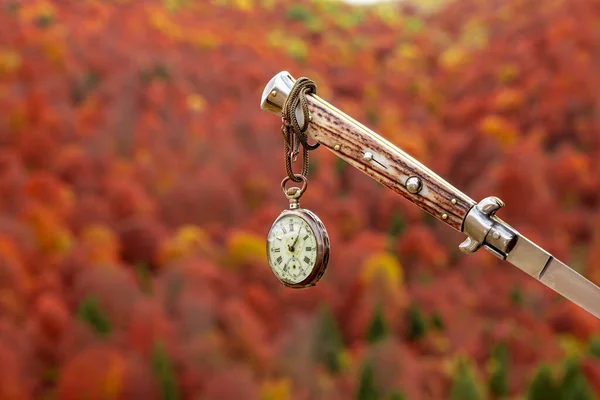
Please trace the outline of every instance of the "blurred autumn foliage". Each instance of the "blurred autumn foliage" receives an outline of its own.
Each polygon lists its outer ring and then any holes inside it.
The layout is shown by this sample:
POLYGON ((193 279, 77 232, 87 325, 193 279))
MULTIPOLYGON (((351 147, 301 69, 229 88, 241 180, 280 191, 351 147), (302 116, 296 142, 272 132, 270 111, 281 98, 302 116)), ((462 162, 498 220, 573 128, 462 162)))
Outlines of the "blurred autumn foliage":
POLYGON ((433 0, 355 7, 329 1, 259 0, 0 0, 0 383, 0 400, 50 399, 247 399, 274 400, 301 399, 416 400, 425 399, 594 399, 600 397, 600 322, 512 267, 483 252, 467 257, 456 250, 463 238, 323 150, 315 152, 304 206, 317 212, 329 229, 333 251, 328 272, 314 289, 295 291, 279 285, 267 265, 263 241, 272 221, 287 204, 278 185, 285 173, 278 118, 258 110, 263 85, 280 69, 316 80, 321 96, 391 140, 477 200, 495 194, 508 203, 501 216, 597 283, 600 277, 600 2, 588 0, 458 0, 448 3, 433 0))

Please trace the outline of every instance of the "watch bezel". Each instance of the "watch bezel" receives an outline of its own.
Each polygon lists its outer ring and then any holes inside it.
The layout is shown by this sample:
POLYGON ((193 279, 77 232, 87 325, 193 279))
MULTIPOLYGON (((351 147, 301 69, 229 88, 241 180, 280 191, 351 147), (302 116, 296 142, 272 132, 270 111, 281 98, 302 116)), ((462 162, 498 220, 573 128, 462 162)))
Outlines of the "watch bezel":
POLYGON ((293 215, 305 221, 314 233, 317 245, 317 251, 315 263, 309 275, 302 281, 295 283, 288 282, 279 276, 271 263, 271 258, 269 254, 269 239, 266 244, 267 258, 270 267, 276 277, 284 286, 292 288, 305 288, 315 286, 323 275, 327 267, 329 259, 330 245, 329 237, 324 225, 316 215, 307 209, 298 208, 284 210, 276 219, 273 223, 269 231, 269 235, 276 224, 283 218, 293 215))

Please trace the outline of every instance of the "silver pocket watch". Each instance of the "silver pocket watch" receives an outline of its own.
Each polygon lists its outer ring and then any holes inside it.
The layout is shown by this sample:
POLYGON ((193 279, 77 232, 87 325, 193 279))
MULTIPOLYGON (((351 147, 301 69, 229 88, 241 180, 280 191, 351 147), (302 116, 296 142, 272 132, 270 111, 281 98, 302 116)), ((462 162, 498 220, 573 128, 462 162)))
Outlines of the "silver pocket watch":
POLYGON ((314 286, 324 274, 329 260, 330 246, 328 234, 321 220, 311 211, 300 208, 299 201, 307 186, 307 179, 301 175, 295 175, 302 178, 303 182, 302 188, 294 187, 286 190, 285 185, 291 179, 286 176, 281 185, 284 193, 290 202, 290 208, 282 212, 275 220, 268 234, 266 247, 269 263, 273 272, 283 285, 293 288, 304 288, 314 286))

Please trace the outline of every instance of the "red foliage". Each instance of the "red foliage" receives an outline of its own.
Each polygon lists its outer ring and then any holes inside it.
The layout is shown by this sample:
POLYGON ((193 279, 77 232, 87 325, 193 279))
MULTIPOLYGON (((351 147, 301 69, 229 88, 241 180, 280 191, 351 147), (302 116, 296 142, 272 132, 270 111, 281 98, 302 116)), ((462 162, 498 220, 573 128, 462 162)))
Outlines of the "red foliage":
POLYGON ((600 322, 596 319, 590 318, 589 313, 572 303, 570 302, 564 301, 558 304, 554 304, 549 321, 556 333, 569 333, 582 340, 588 340, 599 333, 600 329, 600 322))
POLYGON ((595 359, 588 357, 584 358, 581 364, 581 368, 584 374, 588 381, 596 392, 600 392, 600 360, 595 359))
POLYGON ((57 388, 57 394, 60 399, 70 400, 85 399, 126 399, 124 388, 127 384, 127 362, 121 354, 115 349, 105 345, 98 345, 84 350, 65 364, 57 388))
POLYGON ((164 232, 162 225, 152 219, 140 217, 136 218, 125 219, 117 225, 117 230, 121 245, 121 256, 123 260, 133 265, 140 263, 152 266, 156 266, 158 260, 160 245, 164 232))
POLYGON ((159 341, 168 346, 172 346, 174 342, 174 329, 164 312, 163 308, 159 303, 148 300, 139 300, 132 309, 132 317, 127 332, 127 347, 137 352, 146 358, 151 354, 155 344, 159 341))
POLYGON ((32 398, 29 387, 29 382, 24 379, 23 372, 24 367, 13 350, 4 345, 0 345, 0 363, 4 366, 10 366, 10 368, 2 368, 0 371, 0 397, 9 400, 27 400, 32 398))
POLYGON ((73 287, 68 295, 69 302, 72 310, 76 310, 79 305, 87 299, 92 298, 96 300, 99 307, 106 315, 115 328, 122 329, 128 326, 130 322, 134 312, 136 302, 141 298, 142 294, 131 272, 122 268, 101 268, 87 269, 81 272, 77 277, 73 287))
POLYGON ((242 367, 235 367, 214 373, 207 381, 202 393, 203 397, 207 399, 214 399, 233 400, 242 398, 250 400, 258 399, 258 388, 250 370, 242 367))
POLYGON ((38 298, 35 305, 35 311, 38 323, 44 335, 48 336, 51 340, 59 340, 68 327, 71 317, 67 308, 61 298, 56 295, 45 293, 38 298))

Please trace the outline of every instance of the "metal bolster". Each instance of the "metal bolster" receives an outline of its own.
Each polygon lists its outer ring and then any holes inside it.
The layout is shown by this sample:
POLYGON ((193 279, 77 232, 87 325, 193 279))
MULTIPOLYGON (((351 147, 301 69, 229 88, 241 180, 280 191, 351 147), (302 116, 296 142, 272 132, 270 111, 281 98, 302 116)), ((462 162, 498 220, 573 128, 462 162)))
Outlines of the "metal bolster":
POLYGON ((468 237, 459 247, 462 252, 469 254, 474 253, 482 246, 500 259, 505 260, 517 241, 518 235, 512 228, 495 216, 496 211, 505 205, 498 197, 487 197, 472 208, 466 216, 463 222, 462 230, 468 237))

